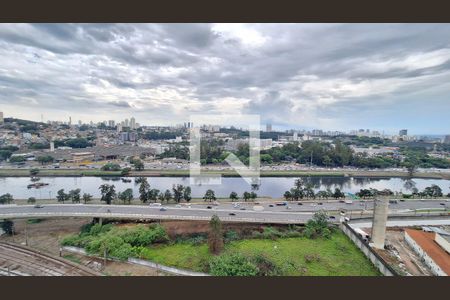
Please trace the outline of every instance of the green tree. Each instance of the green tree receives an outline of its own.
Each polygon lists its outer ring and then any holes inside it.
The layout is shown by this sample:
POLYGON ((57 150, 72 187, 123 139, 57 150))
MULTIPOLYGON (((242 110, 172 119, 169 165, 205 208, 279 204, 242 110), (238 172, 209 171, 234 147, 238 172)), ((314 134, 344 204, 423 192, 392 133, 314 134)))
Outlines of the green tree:
POLYGON ((8 194, 4 194, 0 196, 0 204, 9 204, 13 202, 14 200, 13 196, 11 194, 7 193, 8 194))
POLYGON ((189 201, 193 198, 191 198, 191 188, 190 186, 186 186, 184 189, 183 194, 183 199, 187 202, 191 202, 189 201))
POLYGON ((333 194, 333 197, 336 199, 345 198, 345 194, 342 192, 341 191, 339 188, 335 188, 335 190, 333 194))
POLYGON ((239 198, 237 193, 233 191, 232 193, 231 191, 229 198, 233 201, 237 201, 239 198))
POLYGON ((209 189, 208 189, 205 194, 203 198, 205 200, 203 201, 207 201, 211 202, 216 200, 215 193, 213 190, 209 189))
POLYGON ((36 198, 34 197, 29 197, 27 201, 27 203, 32 204, 34 204, 36 202, 36 198))
POLYGON ((79 189, 76 189, 69 191, 69 199, 74 203, 80 203, 80 194, 81 190, 79 189))
POLYGON ((12 155, 12 151, 8 150, 1 149, 0 152, 0 161, 6 160, 10 158, 12 155))
POLYGON ((178 185, 174 185, 172 189, 173 191, 173 197, 176 203, 180 203, 183 197, 184 187, 184 186, 179 184, 178 185))
POLYGON ((253 191, 251 192, 250 193, 250 200, 251 198, 253 202, 257 197, 257 194, 253 191))
POLYGON ((289 201, 293 199, 292 194, 290 191, 285 191, 284 195, 282 196, 288 201, 289 201))
POLYGON ((54 159, 53 157, 49 155, 44 155, 46 156, 40 156, 35 159, 43 165, 46 164, 51 163, 55 160, 54 159))
POLYGON ((139 198, 141 202, 146 203, 149 199, 149 195, 150 185, 145 177, 141 177, 139 181, 140 181, 139 192, 139 198))
POLYGON ((56 198, 58 202, 63 202, 61 203, 65 204, 63 203, 69 199, 69 195, 64 192, 64 189, 61 189, 57 191, 57 195, 56 198))
POLYGON ((122 192, 119 192, 118 197, 118 198, 124 202, 124 205, 127 201, 130 204, 133 199, 133 190, 130 188, 129 188, 122 192))
POLYGON ((110 205, 112 201, 116 198, 117 194, 116 196, 115 186, 114 185, 102 184, 99 188, 101 192, 101 201, 103 201, 110 205))
POLYGON ((136 159, 132 161, 132 163, 134 166, 136 171, 140 171, 144 170, 144 164, 140 159, 136 159))
POLYGON ((217 215, 213 215, 209 223, 209 227, 208 240, 209 251, 213 254, 217 255, 218 254, 223 250, 224 243, 223 238, 222 225, 221 221, 217 215))
POLYGON ((127 167, 125 169, 124 167, 121 171, 121 176, 125 176, 129 175, 130 171, 131 173, 131 168, 127 167))
POLYGON ((329 228, 328 216, 326 212, 322 211, 318 211, 320 212, 316 212, 311 220, 309 220, 305 226, 304 234, 309 238, 314 238, 312 239, 319 237, 330 238, 331 236, 331 231, 329 228))
POLYGON ((12 156, 11 158, 10 156, 9 162, 12 163, 18 163, 26 161, 24 160, 26 159, 22 156, 12 156))
POLYGON ((172 194, 169 189, 167 189, 164 194, 164 201, 165 199, 168 204, 169 202, 172 198, 172 194))
POLYGON ((4 232, 9 235, 13 235, 15 231, 14 229, 14 225, 13 221, 9 220, 5 220, 1 223, 1 227, 4 232))
POLYGON ((242 199, 243 198, 246 203, 251 197, 251 193, 250 193, 246 191, 243 193, 242 199))
POLYGON ((328 155, 324 155, 326 156, 323 156, 322 161, 325 166, 328 167, 332 164, 332 160, 331 159, 328 155))
POLYGON ((121 168, 119 164, 111 163, 106 163, 106 164, 102 166, 101 170, 104 171, 121 171, 121 168))
POLYGON ((85 204, 86 204, 91 201, 93 197, 92 195, 88 193, 84 193, 82 197, 85 204))
POLYGON ((160 192, 162 193, 159 193, 158 198, 158 199, 162 204, 164 202, 165 198, 165 197, 164 193, 160 192))
POLYGON ((160 194, 160 190, 156 189, 151 189, 148 193, 148 199, 153 201, 156 202, 158 198, 159 192, 160 194))

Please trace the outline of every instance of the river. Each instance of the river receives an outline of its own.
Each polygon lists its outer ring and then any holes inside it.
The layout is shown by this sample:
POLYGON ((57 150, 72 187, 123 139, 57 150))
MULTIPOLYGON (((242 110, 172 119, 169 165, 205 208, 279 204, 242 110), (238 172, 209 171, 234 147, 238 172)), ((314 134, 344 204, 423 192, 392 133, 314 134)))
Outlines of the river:
MULTIPOLYGON (((129 183, 122 182, 120 178, 86 177, 42 177, 39 182, 47 183, 50 185, 37 189, 27 189, 27 185, 31 183, 30 178, 24 177, 4 177, 0 179, 0 195, 7 193, 12 194, 15 199, 26 199, 30 197, 41 199, 55 198, 56 194, 59 189, 63 189, 67 192, 72 189, 80 188, 82 193, 90 193, 96 198, 100 198, 99 186, 102 184, 114 184, 117 192, 122 191, 128 188, 132 188, 134 192, 134 197, 138 196, 138 185, 134 183, 134 178, 129 178, 133 181, 129 183)), ((374 188, 381 190, 386 188, 396 192, 403 192, 407 193, 411 191, 411 187, 414 186, 420 190, 433 184, 440 186, 445 194, 450 193, 450 180, 438 179, 412 179, 412 185, 408 184, 408 180, 400 178, 363 178, 341 177, 310 177, 304 178, 314 185, 316 191, 329 188, 333 190, 337 187, 346 192, 354 193, 364 188, 374 188)), ((251 187, 242 178, 236 177, 221 178, 222 181, 220 185, 191 185, 193 197, 202 197, 207 189, 213 189, 218 197, 228 197, 231 192, 236 191, 240 197, 244 191, 251 191, 251 187)), ((292 187, 296 178, 290 177, 262 177, 260 181, 260 186, 257 192, 258 196, 266 196, 276 198, 281 198, 284 192, 292 187)), ((171 189, 174 184, 190 185, 190 179, 187 177, 147 177, 152 189, 156 188, 162 191, 166 189, 171 189)))

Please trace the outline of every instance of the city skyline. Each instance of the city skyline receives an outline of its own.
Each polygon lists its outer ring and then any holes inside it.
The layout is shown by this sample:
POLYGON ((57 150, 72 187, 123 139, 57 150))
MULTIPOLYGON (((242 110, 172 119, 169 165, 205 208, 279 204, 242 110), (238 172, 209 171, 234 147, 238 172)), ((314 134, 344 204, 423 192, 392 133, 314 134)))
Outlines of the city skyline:
POLYGON ((43 114, 46 119, 70 120, 74 124, 81 119, 84 123, 123 119, 132 115, 143 125, 172 125, 188 121, 191 114, 207 112, 213 114, 259 114, 264 124, 271 123, 274 130, 297 129, 314 129, 348 131, 360 128, 369 128, 394 135, 404 128, 416 135, 431 134, 448 135, 450 102, 446 97, 450 91, 450 44, 441 38, 450 34, 450 24, 183 24, 6 24, 0 28, 0 54, 3 58, 3 66, 0 70, 0 103, 4 116, 40 121, 43 114))

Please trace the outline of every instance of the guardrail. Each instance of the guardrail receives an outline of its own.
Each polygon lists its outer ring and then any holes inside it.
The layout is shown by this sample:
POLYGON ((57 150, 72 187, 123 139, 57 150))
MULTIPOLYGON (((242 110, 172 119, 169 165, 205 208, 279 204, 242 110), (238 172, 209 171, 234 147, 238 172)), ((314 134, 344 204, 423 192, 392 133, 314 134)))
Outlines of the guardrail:
MULTIPOLYGON (((75 212, 65 213, 64 212, 58 213, 53 213, 38 212, 34 213, 18 213, 0 214, 0 219, 32 218, 40 218, 63 217, 83 217, 102 218, 133 219, 143 219, 166 220, 185 220, 208 221, 212 218, 208 216, 191 216, 169 215, 159 215, 137 214, 128 214, 106 213, 79 213, 75 212)), ((236 222, 253 223, 288 224, 302 224, 305 222, 298 219, 283 219, 251 218, 227 217, 220 217, 221 220, 225 222, 236 222)))

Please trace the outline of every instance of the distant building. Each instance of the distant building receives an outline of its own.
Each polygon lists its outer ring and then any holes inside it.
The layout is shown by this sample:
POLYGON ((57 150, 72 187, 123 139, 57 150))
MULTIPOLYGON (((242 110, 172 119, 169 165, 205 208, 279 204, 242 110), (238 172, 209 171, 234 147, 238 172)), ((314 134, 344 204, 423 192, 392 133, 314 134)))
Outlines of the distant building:
POLYGON ((450 144, 450 135, 446 135, 444 138, 444 143, 449 144, 450 144))
POLYGON ((4 122, 4 117, 3 112, 0 112, 0 124, 3 124, 4 122))
POLYGON ((119 123, 117 126, 117 131, 118 133, 122 132, 122 123, 119 123))
POLYGON ((85 161, 90 161, 94 160, 95 154, 91 152, 80 152, 76 153, 72 153, 72 156, 73 162, 77 163, 85 161))
POLYGON ((136 122, 134 117, 131 117, 130 122, 130 127, 132 130, 136 129, 136 122))
POLYGON ((128 141, 128 132, 121 132, 119 136, 119 140, 122 142, 124 142, 128 141))
POLYGON ((293 134, 293 141, 298 141, 298 134, 299 133, 295 132, 293 134))
POLYGON ((312 129, 312 135, 315 136, 319 136, 323 135, 323 131, 318 129, 314 129, 313 131, 312 129))
POLYGON ((128 135, 128 140, 131 142, 136 142, 137 138, 137 133, 135 132, 129 132, 128 135))
POLYGON ((108 122, 108 126, 111 127, 115 127, 115 121, 113 120, 109 120, 108 122))
POLYGON ((407 136, 407 129, 403 129, 399 131, 399 136, 407 136))
POLYGON ((272 132, 272 124, 266 124, 266 132, 272 132))

